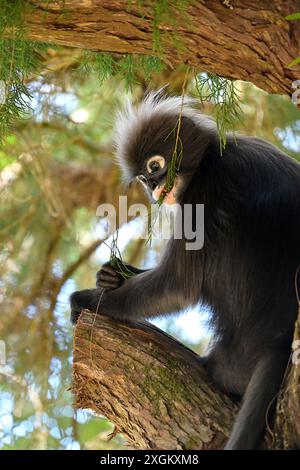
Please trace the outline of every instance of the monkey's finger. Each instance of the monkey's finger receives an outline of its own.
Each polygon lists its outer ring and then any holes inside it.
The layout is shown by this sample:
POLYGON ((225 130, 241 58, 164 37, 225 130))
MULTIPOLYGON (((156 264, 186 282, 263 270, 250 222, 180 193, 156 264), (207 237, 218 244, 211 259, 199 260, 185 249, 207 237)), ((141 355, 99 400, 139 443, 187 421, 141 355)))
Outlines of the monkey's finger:
POLYGON ((109 291, 118 289, 120 286, 120 284, 101 283, 98 287, 100 287, 106 291, 109 291))
POLYGON ((98 271, 97 276, 98 274, 99 273, 105 273, 109 274, 113 276, 114 274, 114 276, 118 275, 118 274, 117 270, 110 266, 106 266, 102 267, 100 271, 98 271))
POLYGON ((102 275, 98 277, 96 282, 98 283, 102 283, 119 284, 123 282, 123 281, 120 277, 112 276, 102 275))
POLYGON ((101 271, 96 277, 97 280, 118 280, 122 279, 122 276, 116 273, 114 273, 114 274, 101 271))
POLYGON ((106 270, 101 269, 101 270, 97 272, 96 277, 96 286, 99 282, 104 281, 117 280, 118 282, 122 280, 123 279, 122 276, 114 271, 108 270, 110 271, 106 270))
POLYGON ((114 267, 110 265, 104 265, 98 272, 97 274, 101 272, 110 273, 112 275, 117 275, 119 270, 119 269, 114 267))
POLYGON ((106 276, 102 276, 97 279, 96 284, 97 287, 106 288, 116 288, 120 286, 123 282, 123 280, 118 277, 106 276))

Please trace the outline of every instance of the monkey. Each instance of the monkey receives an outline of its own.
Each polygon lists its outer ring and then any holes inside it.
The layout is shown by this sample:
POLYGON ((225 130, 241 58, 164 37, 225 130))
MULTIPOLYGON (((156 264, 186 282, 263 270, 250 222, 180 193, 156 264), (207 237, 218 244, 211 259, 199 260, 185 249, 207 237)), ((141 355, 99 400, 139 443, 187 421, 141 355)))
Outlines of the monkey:
POLYGON ((96 288, 76 292, 71 295, 71 320, 75 324, 82 309, 96 310, 100 294, 104 288, 100 309, 101 313, 119 321, 130 322, 162 316, 181 311, 189 306, 208 305, 211 311, 211 324, 214 332, 213 343, 208 354, 200 359, 212 380, 222 391, 242 401, 225 450, 255 449, 262 439, 268 414, 275 402, 289 361, 293 331, 297 313, 297 302, 295 292, 295 274, 300 263, 300 164, 273 145, 260 138, 228 133, 224 150, 220 150, 220 138, 214 120, 196 110, 192 98, 171 96, 159 90, 148 93, 139 105, 129 104, 118 116, 116 122, 116 154, 126 181, 138 180, 145 189, 152 203, 156 203, 165 191, 164 204, 194 205, 205 204, 204 245, 200 250, 186 250, 185 239, 170 238, 159 264, 151 270, 142 270, 129 266, 134 276, 124 280, 111 262, 105 263, 97 274, 96 288), (182 149, 181 162, 176 172, 173 187, 166 192, 167 173, 174 151, 179 120, 181 125, 178 133, 182 149))

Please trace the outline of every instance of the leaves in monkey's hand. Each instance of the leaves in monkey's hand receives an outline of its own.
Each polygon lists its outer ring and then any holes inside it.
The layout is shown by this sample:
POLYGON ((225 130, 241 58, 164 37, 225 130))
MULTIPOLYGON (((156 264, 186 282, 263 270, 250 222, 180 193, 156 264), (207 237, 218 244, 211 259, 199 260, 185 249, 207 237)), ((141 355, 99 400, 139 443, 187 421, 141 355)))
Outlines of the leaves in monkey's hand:
POLYGON ((118 229, 115 234, 113 236, 112 242, 110 247, 109 247, 111 251, 110 258, 110 262, 113 267, 116 271, 119 274, 125 279, 129 278, 135 275, 129 268, 122 260, 122 256, 120 251, 117 245, 118 235, 118 229))

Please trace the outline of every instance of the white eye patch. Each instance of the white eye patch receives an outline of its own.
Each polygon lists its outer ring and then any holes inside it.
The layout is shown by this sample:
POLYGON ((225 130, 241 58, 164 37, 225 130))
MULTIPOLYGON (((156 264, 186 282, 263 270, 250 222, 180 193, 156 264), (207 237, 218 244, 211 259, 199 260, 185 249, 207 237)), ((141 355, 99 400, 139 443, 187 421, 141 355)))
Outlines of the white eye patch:
POLYGON ((165 158, 161 156, 157 155, 150 158, 147 163, 147 171, 150 173, 154 173, 164 168, 165 164, 165 158))

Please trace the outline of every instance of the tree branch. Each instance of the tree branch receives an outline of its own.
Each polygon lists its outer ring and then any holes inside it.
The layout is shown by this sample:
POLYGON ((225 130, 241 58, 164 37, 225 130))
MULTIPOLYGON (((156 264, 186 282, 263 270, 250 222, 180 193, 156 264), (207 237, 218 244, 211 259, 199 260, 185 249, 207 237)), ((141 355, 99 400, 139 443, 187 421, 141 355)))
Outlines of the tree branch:
POLYGON ((135 449, 221 449, 228 436, 237 407, 212 385, 196 354, 157 328, 148 323, 124 324, 113 321, 103 316, 84 311, 81 315, 75 330, 73 365, 73 387, 76 407, 92 409, 98 414, 104 415, 115 424, 117 432, 123 433, 135 449))
MULTIPOLYGON (((299 77, 299 65, 292 68, 288 66, 299 54, 300 32, 299 21, 288 21, 284 19, 286 15, 300 10, 299 0, 278 0, 271 2, 267 0, 236 0, 226 3, 219 0, 207 0, 203 2, 192 2, 188 9, 187 15, 173 8, 173 21, 168 23, 163 21, 159 22, 158 28, 161 45, 165 52, 165 60, 173 67, 183 62, 202 70, 215 73, 229 78, 250 81, 270 93, 293 94, 291 82, 299 77), (182 47, 175 47, 174 32, 182 47)), ((153 2, 143 2, 131 1, 129 9, 128 0, 91 0, 84 2, 77 0, 65 0, 62 7, 60 2, 49 1, 45 3, 37 0, 32 0, 31 4, 38 5, 26 17, 26 30, 29 39, 80 48, 122 54, 133 53, 147 55, 155 54, 153 47, 153 2)))

